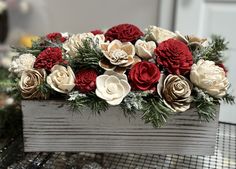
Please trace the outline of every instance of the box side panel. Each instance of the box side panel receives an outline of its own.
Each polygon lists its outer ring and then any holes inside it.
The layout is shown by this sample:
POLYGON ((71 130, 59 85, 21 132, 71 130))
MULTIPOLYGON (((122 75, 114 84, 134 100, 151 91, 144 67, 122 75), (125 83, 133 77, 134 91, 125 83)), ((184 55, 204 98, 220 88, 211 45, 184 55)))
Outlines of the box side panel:
MULTIPOLYGON (((141 153, 174 154, 183 154, 206 155, 213 154, 215 145, 216 135, 218 124, 218 120, 209 122, 199 122, 198 116, 194 109, 191 109, 185 112, 172 117, 164 127, 156 129, 150 124, 144 124, 140 117, 142 113, 138 113, 136 118, 131 119, 124 117, 123 112, 117 107, 113 107, 100 115, 91 114, 88 110, 81 113, 70 111, 69 106, 62 102, 54 101, 22 101, 24 133, 25 152, 42 151, 76 151, 99 152, 118 152, 141 153)), ((217 115, 216 119, 218 119, 218 113, 219 107, 217 107, 217 115)))

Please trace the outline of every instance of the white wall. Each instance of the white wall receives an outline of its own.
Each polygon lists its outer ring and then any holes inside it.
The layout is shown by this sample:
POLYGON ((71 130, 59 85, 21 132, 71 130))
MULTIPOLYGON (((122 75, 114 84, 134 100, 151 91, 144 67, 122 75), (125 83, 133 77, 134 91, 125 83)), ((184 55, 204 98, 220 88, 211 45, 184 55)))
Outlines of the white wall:
POLYGON ((22 16, 17 14, 15 11, 11 11, 11 26, 13 30, 18 31, 21 27, 25 32, 29 32, 35 34, 42 34, 42 33, 58 31, 63 32, 67 31, 73 33, 90 31, 90 30, 98 28, 106 29, 116 24, 123 23, 132 23, 142 28, 144 28, 151 24, 157 25, 159 15, 158 4, 159 0, 91 0, 42 0, 38 1, 32 0, 28 0, 32 7, 30 14, 22 16))

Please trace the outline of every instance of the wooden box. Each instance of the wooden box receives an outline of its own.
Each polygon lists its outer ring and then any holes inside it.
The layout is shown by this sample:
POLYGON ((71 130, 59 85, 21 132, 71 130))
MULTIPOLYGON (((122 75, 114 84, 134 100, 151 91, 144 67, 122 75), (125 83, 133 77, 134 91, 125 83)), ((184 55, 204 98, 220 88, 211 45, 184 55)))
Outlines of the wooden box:
POLYGON ((113 107, 99 115, 95 115, 90 112, 89 109, 85 110, 81 113, 71 111, 68 105, 61 101, 34 101, 22 101, 23 119, 24 145, 25 152, 33 152, 37 151, 48 152, 55 151, 76 152, 80 151, 85 152, 114 152, 141 153, 170 154, 197 155, 211 155, 214 153, 218 123, 219 106, 217 108, 216 117, 216 121, 204 122, 199 121, 197 113, 194 108, 188 110, 188 111, 174 115, 170 118, 165 126, 161 128, 155 128, 150 124, 144 124, 144 121, 140 118, 143 113, 137 113, 137 118, 126 118, 119 107, 113 107))

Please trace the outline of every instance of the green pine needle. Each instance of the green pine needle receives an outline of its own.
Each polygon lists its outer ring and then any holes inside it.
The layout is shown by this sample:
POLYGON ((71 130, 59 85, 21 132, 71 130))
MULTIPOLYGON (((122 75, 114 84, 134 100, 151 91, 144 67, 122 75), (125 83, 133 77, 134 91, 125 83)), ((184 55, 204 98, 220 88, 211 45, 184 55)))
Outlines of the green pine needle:
POLYGON ((94 68, 98 70, 101 69, 99 65, 99 62, 104 56, 100 49, 98 48, 96 43, 93 42, 93 40, 88 38, 89 39, 84 40, 82 44, 82 47, 79 48, 76 56, 70 59, 69 60, 71 66, 74 70, 78 70, 81 67, 85 67, 94 68))
POLYGON ((94 114, 101 114, 101 112, 106 112, 104 111, 108 110, 109 106, 107 102, 103 100, 98 97, 97 97, 95 93, 90 93, 92 94, 83 95, 79 95, 73 100, 69 101, 70 104, 73 111, 77 111, 80 112, 84 109, 86 108, 90 108, 94 114))
POLYGON ((166 123, 168 118, 173 112, 171 109, 167 108, 161 100, 156 98, 149 98, 143 109, 143 114, 142 119, 144 119, 145 123, 153 123, 151 124, 155 127, 161 127, 166 123))
POLYGON ((227 93, 226 95, 221 98, 221 101, 222 99, 225 103, 233 105, 234 103, 235 105, 235 96, 231 95, 227 93))
POLYGON ((221 63, 224 57, 223 51, 227 50, 228 48, 228 42, 224 41, 226 40, 220 36, 214 35, 212 35, 212 40, 209 44, 208 46, 200 48, 199 50, 193 51, 192 51, 195 62, 196 62, 201 59, 210 60, 215 62, 218 63, 218 62, 221 63))

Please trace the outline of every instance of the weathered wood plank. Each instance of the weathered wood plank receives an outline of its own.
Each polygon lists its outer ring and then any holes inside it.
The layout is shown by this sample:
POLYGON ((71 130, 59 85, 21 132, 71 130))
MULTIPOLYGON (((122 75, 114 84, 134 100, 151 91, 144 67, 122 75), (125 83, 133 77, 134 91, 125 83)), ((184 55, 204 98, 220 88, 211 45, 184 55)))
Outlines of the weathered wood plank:
POLYGON ((163 128, 156 129, 150 124, 145 124, 141 118, 142 113, 137 113, 136 118, 129 119, 125 118, 121 110, 117 107, 113 107, 100 115, 94 115, 90 113, 89 109, 85 110, 81 113, 73 112, 69 109, 69 106, 59 101, 22 101, 23 119, 24 143, 26 152, 39 151, 74 151, 103 152, 118 152, 141 153, 177 154, 211 155, 214 152, 218 120, 219 107, 217 107, 216 120, 209 123, 205 122, 200 122, 194 108, 179 114, 172 117, 163 128))

